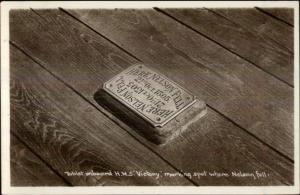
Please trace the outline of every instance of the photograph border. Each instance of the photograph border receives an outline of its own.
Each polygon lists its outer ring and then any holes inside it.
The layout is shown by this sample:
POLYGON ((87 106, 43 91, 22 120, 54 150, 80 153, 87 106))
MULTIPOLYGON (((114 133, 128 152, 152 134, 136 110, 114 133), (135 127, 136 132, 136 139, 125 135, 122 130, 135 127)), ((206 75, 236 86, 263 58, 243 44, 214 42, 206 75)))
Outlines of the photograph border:
POLYGON ((1 2, 1 160, 2 193, 5 194, 97 194, 101 193, 106 194, 195 194, 254 194, 262 193, 267 194, 295 194, 299 193, 299 2, 297 1, 188 1, 123 1, 104 1, 100 2, 88 1, 79 1, 73 2, 59 1, 45 2, 37 1, 35 2, 29 1, 27 2, 1 2), (227 186, 216 186, 210 187, 206 186, 192 187, 181 187, 157 186, 145 187, 141 186, 109 187, 98 186, 88 187, 13 187, 10 184, 10 110, 9 77, 9 10, 14 9, 23 9, 36 8, 41 9, 56 8, 79 9, 90 8, 94 9, 99 8, 107 9, 118 8, 133 8, 137 9, 158 7, 165 8, 194 8, 198 7, 219 8, 246 8, 255 7, 270 7, 274 8, 279 7, 290 8, 294 8, 294 81, 295 85, 294 90, 294 180, 294 186, 249 186, 245 187, 227 186))

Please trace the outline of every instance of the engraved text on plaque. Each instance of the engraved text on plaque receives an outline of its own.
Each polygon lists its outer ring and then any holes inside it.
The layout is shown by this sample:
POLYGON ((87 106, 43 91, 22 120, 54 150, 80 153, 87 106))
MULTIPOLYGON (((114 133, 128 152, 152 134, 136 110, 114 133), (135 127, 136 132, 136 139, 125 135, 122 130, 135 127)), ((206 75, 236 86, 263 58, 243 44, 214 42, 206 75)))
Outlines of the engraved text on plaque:
POLYGON ((143 65, 134 65, 114 77, 105 83, 103 89, 128 107, 153 125, 156 126, 161 127, 184 110, 195 102, 195 97, 186 90, 164 76, 155 72, 143 65))

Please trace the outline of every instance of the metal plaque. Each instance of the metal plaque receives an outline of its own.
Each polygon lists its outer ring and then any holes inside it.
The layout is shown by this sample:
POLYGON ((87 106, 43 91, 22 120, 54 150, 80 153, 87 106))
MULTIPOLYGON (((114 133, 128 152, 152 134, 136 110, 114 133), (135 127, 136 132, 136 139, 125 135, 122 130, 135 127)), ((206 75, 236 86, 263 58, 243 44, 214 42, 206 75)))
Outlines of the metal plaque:
POLYGON ((195 102, 195 97, 186 90, 164 76, 155 72, 144 65, 134 65, 125 70, 108 81, 104 83, 104 90, 149 122, 154 126, 162 127, 164 125, 195 102))

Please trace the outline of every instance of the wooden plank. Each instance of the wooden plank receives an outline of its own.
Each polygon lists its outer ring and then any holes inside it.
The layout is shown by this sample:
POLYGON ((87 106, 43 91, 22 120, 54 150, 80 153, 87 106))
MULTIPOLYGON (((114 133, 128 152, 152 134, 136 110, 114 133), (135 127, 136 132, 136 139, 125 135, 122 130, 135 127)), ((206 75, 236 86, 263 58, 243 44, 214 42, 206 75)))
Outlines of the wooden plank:
MULTIPOLYGON (((110 78, 136 61, 133 57, 129 56, 96 33, 92 31, 69 16, 62 12, 56 10, 46 11, 35 10, 41 17, 31 12, 22 12, 14 13, 11 18, 11 39, 33 57, 88 100, 100 110, 108 115, 107 111, 99 105, 93 98, 94 94, 102 84, 110 78)), ((124 124, 121 120, 112 116, 109 117, 132 134, 138 139, 180 170, 185 171, 229 171, 234 170, 251 171, 255 170, 264 171, 271 173, 270 177, 257 180, 253 180, 248 178, 226 177, 197 177, 192 179, 201 185, 280 185, 293 183, 293 164, 252 137, 214 111, 210 109, 206 118, 198 122, 185 134, 171 143, 162 147, 157 146, 145 140, 132 129, 124 124), (264 158, 267 153, 270 158, 264 158)), ((171 75, 174 71, 169 73, 165 71, 171 79, 186 78, 188 77, 178 74, 171 75)), ((173 68, 162 63, 161 67, 156 65, 156 69, 173 68)), ((185 84, 181 80, 182 87, 188 87, 189 81, 185 84)), ((112 123, 110 128, 117 128, 112 123)))
POLYGON ((33 153, 22 143, 14 136, 12 134, 10 137, 11 141, 10 154, 11 181, 11 186, 69 186, 66 182, 54 172, 43 162, 33 153))
POLYGON ((291 25, 292 26, 294 26, 294 10, 290 8, 264 8, 260 7, 259 9, 262 11, 267 13, 273 16, 278 19, 283 21, 291 25))
POLYGON ((286 48, 291 52, 293 52, 293 45, 294 41, 293 36, 293 27, 283 23, 257 10, 257 9, 250 8, 248 9, 212 9, 213 11, 238 24, 249 31, 256 35, 273 41, 273 42, 286 48))
POLYGON ((61 175, 73 185, 193 185, 187 179, 178 177, 174 178, 138 177, 137 175, 131 176, 119 176, 115 175, 114 171, 126 171, 128 174, 130 171, 157 172, 161 171, 168 172, 176 171, 160 158, 142 145, 119 127, 114 125, 111 121, 70 89, 13 47, 11 47, 11 121, 12 131, 19 137, 61 175), (112 176, 94 175, 96 176, 69 176, 67 172, 82 172, 105 173, 112 173, 112 176))
MULTIPOLYGON (((249 61, 260 67, 264 70, 268 72, 291 85, 293 85, 293 54, 289 52, 286 48, 282 47, 272 40, 260 36, 256 33, 253 33, 247 29, 207 9, 163 9, 164 12, 180 21, 206 36, 217 42, 226 48, 249 61)), ((281 28, 278 33, 282 32, 281 28)), ((250 26, 250 28, 254 28, 254 26, 250 26)))
POLYGON ((293 89, 277 79, 273 78, 268 74, 209 40, 171 19, 171 18, 153 10, 118 10, 114 11, 108 10, 70 10, 70 12, 96 30, 139 58, 144 62, 149 63, 155 68, 192 92, 211 106, 218 110, 240 126, 266 143, 293 160, 293 89))

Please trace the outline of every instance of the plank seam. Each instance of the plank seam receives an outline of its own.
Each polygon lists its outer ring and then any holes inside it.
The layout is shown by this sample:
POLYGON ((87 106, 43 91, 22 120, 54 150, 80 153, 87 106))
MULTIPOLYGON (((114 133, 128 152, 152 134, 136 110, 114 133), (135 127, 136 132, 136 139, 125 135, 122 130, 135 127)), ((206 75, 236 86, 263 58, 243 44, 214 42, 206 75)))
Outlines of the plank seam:
POLYGON ((282 156, 291 163, 294 164, 294 160, 290 158, 289 157, 278 150, 270 145, 266 143, 261 139, 247 130, 243 127, 239 125, 239 124, 232 120, 228 117, 216 109, 211 106, 207 104, 207 106, 225 118, 229 121, 243 130, 248 134, 253 137, 266 146, 270 148, 279 155, 282 156))
POLYGON ((29 9, 41 18, 45 20, 47 20, 37 12, 31 8, 29 9))
MULTIPOLYGON (((258 36, 252 32, 246 28, 245 28, 241 25, 224 16, 223 15, 216 12, 211 9, 205 8, 203 9, 205 9, 220 17, 221 17, 234 24, 238 26, 247 32, 253 35, 254 36, 258 36)), ((278 44, 279 46, 284 48, 286 52, 290 53, 288 54, 293 54, 292 50, 291 52, 290 49, 280 43, 275 39, 270 38, 270 40, 271 40, 278 44)), ((267 39, 265 38, 261 37, 263 38, 261 39, 267 39)))
POLYGON ((60 178, 69 186, 73 186, 73 184, 72 184, 58 172, 50 165, 39 155, 29 146, 21 139, 20 138, 17 134, 12 131, 10 131, 12 135, 26 147, 27 147, 27 149, 31 152, 40 160, 44 163, 47 168, 48 168, 53 172, 60 178))
POLYGON ((142 62, 142 61, 123 48, 112 41, 108 38, 97 31, 93 28, 82 21, 77 19, 77 18, 62 8, 60 6, 58 9, 69 16, 85 26, 86 27, 94 32, 109 42, 114 45, 127 54, 133 58, 140 62, 142 62))
POLYGON ((164 11, 156 7, 153 9, 160 13, 167 16, 184 26, 190 29, 198 34, 215 43, 226 50, 242 59, 243 60, 247 61, 248 63, 253 65, 253 66, 270 75, 276 79, 284 83, 290 87, 293 88, 295 87, 291 84, 285 81, 272 73, 269 72, 263 68, 257 65, 253 62, 247 59, 233 51, 219 43, 213 39, 197 30, 194 28, 188 25, 176 18, 164 11))
MULTIPOLYGON (((221 112, 214 108, 210 105, 207 104, 208 106, 218 113, 220 113, 223 117, 227 119, 242 130, 243 131, 250 135, 255 139, 269 147, 271 149, 293 163, 294 163, 294 161, 284 154, 280 152, 274 148, 270 146, 262 140, 250 132, 246 129, 241 126, 225 115, 221 113, 221 112)), ((162 158, 164 158, 161 156, 143 143, 139 140, 133 135, 129 132, 123 127, 120 128, 124 129, 127 132, 138 141, 150 150, 162 158)), ((65 10, 64 9, 64 13, 66 13, 78 21, 79 21, 85 25, 90 28, 88 24, 86 24, 82 21, 77 18, 70 13, 65 10)), ((131 55, 129 56, 134 56, 134 55, 122 48, 122 50, 123 50, 127 51, 125 52, 131 55)), ((110 42, 115 45, 119 48, 120 48, 115 42, 111 41, 110 42)), ((135 57, 135 59, 137 59, 142 62, 143 61, 138 58, 139 57, 135 57)), ((96 107, 98 110, 107 116, 104 112, 100 110, 96 107)), ((102 38, 103 36, 101 33, 97 32, 97 34, 101 35, 102 38)), ((117 122, 113 120, 116 124, 118 124, 117 122)), ((62 8, 59 9, 63 10, 62 8)), ((166 162, 168 162, 167 159, 166 162)), ((109 115, 108 117, 110 118, 109 115)), ((91 104, 93 104, 92 102, 91 104)))
POLYGON ((255 7, 257 10, 273 18, 274 19, 275 19, 292 27, 294 27, 294 25, 289 23, 290 22, 287 22, 284 20, 270 13, 269 12, 262 9, 258 7, 255 7))
POLYGON ((110 117, 104 112, 98 108, 95 104, 90 101, 79 92, 67 83, 50 71, 43 65, 40 63, 35 59, 28 54, 15 43, 12 41, 10 41, 10 45, 11 44, 19 50, 25 55, 29 58, 35 63, 37 64, 46 71, 50 74, 56 79, 61 82, 67 87, 70 89, 80 97, 87 102, 93 107, 110 119, 118 126, 126 132, 134 139, 157 156, 162 160, 168 165, 172 168, 180 173, 182 173, 187 180, 193 184, 193 185, 198 186, 198 184, 191 179, 184 175, 182 171, 181 171, 167 160, 158 153, 148 146, 141 141, 135 136, 123 127, 117 124, 119 123, 117 122, 110 117))

